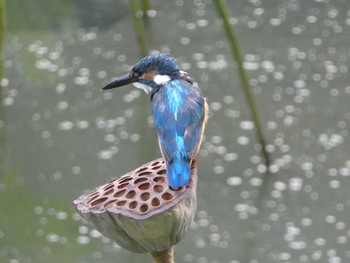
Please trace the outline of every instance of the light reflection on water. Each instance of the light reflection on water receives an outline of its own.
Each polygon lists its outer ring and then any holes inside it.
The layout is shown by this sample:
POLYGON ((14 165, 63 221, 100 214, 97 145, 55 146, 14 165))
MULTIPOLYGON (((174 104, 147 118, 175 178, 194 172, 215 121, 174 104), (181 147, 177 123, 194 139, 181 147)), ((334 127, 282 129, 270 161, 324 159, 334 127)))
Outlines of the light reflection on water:
MULTIPOLYGON (((246 2, 230 2, 232 17, 229 22, 235 26, 244 54, 244 65, 258 103, 268 143, 266 150, 273 156, 273 162, 269 169, 271 175, 266 184, 264 175, 267 168, 260 157, 250 116, 219 20, 211 1, 175 1, 171 4, 155 0, 148 14, 150 30, 148 34, 153 47, 176 57, 182 69, 188 71, 200 84, 209 102, 211 116, 200 154, 199 204, 197 216, 188 235, 176 248, 176 262, 228 262, 232 263, 297 262, 346 262, 350 259, 348 222, 350 201, 347 185, 350 169, 348 127, 350 120, 348 70, 349 55, 347 39, 350 23, 350 7, 346 2, 331 0, 305 2, 285 0, 272 4, 254 0, 246 2)), ((7 170, 18 175, 20 183, 0 183, 6 204, 12 202, 21 210, 15 209, 0 221, 0 240, 5 241, 5 246, 0 251, 0 262, 68 262, 64 256, 74 254, 74 262, 114 262, 117 257, 122 262, 152 262, 146 255, 132 254, 118 247, 89 226, 83 223, 70 206, 71 200, 86 190, 133 169, 137 166, 159 156, 152 120, 149 100, 146 95, 128 86, 111 92, 99 92, 100 87, 116 76, 127 72, 140 57, 129 15, 110 16, 103 3, 92 2, 84 7, 76 1, 79 11, 58 29, 51 28, 37 32, 22 32, 11 28, 10 22, 4 62, 7 74, 1 83, 5 90, 3 104, 7 119, 7 170), (17 240, 6 222, 19 220, 20 210, 27 211, 28 226, 16 234, 25 236, 23 243, 17 240), (20 191, 25 203, 12 196, 9 189, 20 191), (28 241, 33 244, 36 255, 25 249, 28 241), (94 15, 87 19, 83 10, 94 15), (102 24, 104 11, 108 19, 102 24)), ((118 12, 128 12, 127 5, 122 3, 118 12)), ((61 22, 60 18, 50 16, 50 20, 61 22)))

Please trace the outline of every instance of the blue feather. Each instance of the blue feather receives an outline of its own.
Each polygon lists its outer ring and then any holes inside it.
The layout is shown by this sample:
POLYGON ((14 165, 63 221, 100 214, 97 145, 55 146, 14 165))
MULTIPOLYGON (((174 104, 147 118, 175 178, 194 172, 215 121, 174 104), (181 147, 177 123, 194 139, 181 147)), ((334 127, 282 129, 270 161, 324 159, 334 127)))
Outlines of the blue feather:
POLYGON ((174 188, 182 187, 188 183, 190 176, 190 166, 191 161, 195 156, 198 150, 198 144, 201 139, 204 117, 204 99, 200 92, 199 88, 193 86, 182 80, 172 80, 156 92, 152 98, 153 112, 153 117, 158 134, 162 153, 166 161, 169 185, 174 188))
POLYGON ((176 189, 185 185, 189 182, 190 174, 190 163, 189 161, 184 159, 185 158, 178 158, 176 155, 171 163, 166 162, 167 169, 167 173, 168 181, 170 186, 176 189))

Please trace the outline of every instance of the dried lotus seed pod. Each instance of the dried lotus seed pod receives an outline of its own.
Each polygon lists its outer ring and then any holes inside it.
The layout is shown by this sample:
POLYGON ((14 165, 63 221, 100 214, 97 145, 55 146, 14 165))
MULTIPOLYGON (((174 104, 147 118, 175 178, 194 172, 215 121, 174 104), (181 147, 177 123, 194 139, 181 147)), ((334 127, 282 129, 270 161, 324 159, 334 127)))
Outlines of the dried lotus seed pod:
POLYGON ((165 162, 163 158, 159 158, 144 165, 132 171, 97 188, 91 192, 77 198, 73 203, 78 213, 104 235, 117 243, 122 247, 131 251, 140 253, 149 252, 165 251, 173 246, 181 240, 188 229, 192 221, 196 211, 196 197, 197 175, 196 161, 193 162, 191 170, 191 179, 189 184, 178 189, 173 189, 168 186, 165 162))

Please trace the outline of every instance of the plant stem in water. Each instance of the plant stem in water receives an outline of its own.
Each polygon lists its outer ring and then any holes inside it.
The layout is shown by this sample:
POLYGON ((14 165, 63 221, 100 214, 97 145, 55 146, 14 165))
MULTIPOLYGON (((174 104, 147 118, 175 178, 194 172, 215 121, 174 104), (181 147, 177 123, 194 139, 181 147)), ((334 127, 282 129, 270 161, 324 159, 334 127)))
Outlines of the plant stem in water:
POLYGON ((143 57, 149 54, 149 49, 148 44, 146 38, 146 32, 144 22, 141 17, 140 14, 142 14, 140 6, 138 2, 138 0, 130 0, 130 5, 132 17, 136 34, 141 54, 142 58, 143 57))
POLYGON ((260 118, 255 100, 249 82, 247 74, 243 66, 243 61, 238 42, 233 29, 229 22, 229 16, 227 12, 227 8, 225 0, 215 0, 214 2, 216 6, 221 18, 222 18, 224 27, 228 41, 231 47, 232 56, 238 64, 238 68, 239 74, 248 105, 251 111, 251 116, 254 123, 256 129, 257 137, 258 141, 261 146, 262 155, 265 160, 265 164, 268 170, 271 162, 270 154, 266 150, 266 141, 262 129, 260 122, 260 118))
MULTIPOLYGON (((1 81, 0 83, 0 176, 4 174, 5 164, 5 114, 3 104, 3 87, 1 83, 1 81)), ((4 58, 4 44, 5 40, 6 22, 6 0, 0 0, 0 81, 3 79, 4 77, 4 64, 3 66, 4 58)))

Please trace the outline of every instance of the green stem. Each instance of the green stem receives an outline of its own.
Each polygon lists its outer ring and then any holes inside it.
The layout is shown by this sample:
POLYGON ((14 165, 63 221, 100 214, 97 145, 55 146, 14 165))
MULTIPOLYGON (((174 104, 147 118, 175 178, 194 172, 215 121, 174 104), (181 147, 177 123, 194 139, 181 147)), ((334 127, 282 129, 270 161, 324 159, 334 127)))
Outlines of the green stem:
POLYGON ((142 18, 144 25, 146 29, 149 27, 149 19, 148 12, 150 9, 151 5, 149 1, 150 0, 140 0, 140 7, 143 14, 142 18))
MULTIPOLYGON (((0 78, 2 79, 4 76, 3 64, 4 56, 4 50, 3 52, 5 38, 6 24, 6 0, 0 0, 0 51, 1 55, 0 66, 0 78)), ((1 90, 2 88, 2 87, 0 88, 1 90)))
MULTIPOLYGON (((137 38, 138 43, 141 57, 147 56, 149 53, 149 47, 146 35, 147 31, 147 20, 145 16, 143 16, 144 19, 141 18, 139 14, 144 13, 149 9, 150 5, 148 0, 130 0, 130 7, 135 31, 137 38)), ((139 151, 138 149, 139 157, 139 161, 142 162, 149 159, 154 153, 158 149, 152 146, 157 144, 156 137, 154 137, 152 130, 147 127, 146 121, 148 117, 148 111, 142 110, 139 117, 143 121, 138 123, 140 123, 139 131, 142 136, 142 140, 139 144, 139 151)), ((148 107, 149 99, 145 97, 140 100, 140 108, 144 109, 148 107)))
MULTIPOLYGON (((140 0, 141 8, 142 12, 145 13, 150 9, 150 4, 149 0, 140 0)), ((143 16, 146 17, 148 16, 143 16)))
MULTIPOLYGON (((251 111, 252 119, 255 125, 258 141, 261 146, 261 153, 265 160, 266 170, 265 177, 260 188, 255 201, 258 212, 254 219, 253 218, 250 232, 254 233, 256 235, 259 231, 263 208, 266 196, 268 195, 269 187, 271 185, 273 178, 270 174, 268 169, 271 163, 271 159, 269 154, 266 150, 266 141, 260 123, 260 118, 254 97, 249 82, 247 74, 243 66, 243 61, 239 47, 238 41, 236 37, 232 26, 230 25, 225 0, 215 0, 216 7, 223 21, 224 28, 230 45, 233 58, 235 59, 238 65, 239 74, 248 105, 251 111)), ((250 262, 250 259, 254 253, 255 245, 257 241, 256 237, 253 239, 248 239, 246 256, 242 262, 250 262)))
MULTIPOLYGON (((4 68, 3 64, 4 58, 4 44, 5 40, 6 22, 6 0, 0 0, 0 82, 4 77, 4 68)), ((5 165, 5 126, 4 128, 5 122, 5 117, 3 103, 3 88, 1 84, 0 85, 0 167, 0 175, 3 174, 5 165)))
POLYGON ((266 150, 266 141, 262 129, 260 122, 260 118, 254 97, 249 82, 247 74, 243 66, 243 61, 239 47, 238 41, 235 35, 233 28, 229 22, 229 14, 228 16, 225 0, 215 0, 214 2, 221 17, 223 21, 224 28, 231 48, 232 55, 238 65, 239 74, 248 105, 251 111, 251 116, 253 121, 256 128, 257 137, 258 141, 261 146, 261 153, 265 160, 265 164, 267 168, 270 166, 271 160, 269 153, 266 150))
POLYGON ((138 0, 130 0, 130 6, 135 30, 141 54, 142 58, 143 57, 149 54, 149 49, 148 44, 146 38, 146 32, 143 20, 139 16, 140 10, 141 10, 139 5, 138 0))

